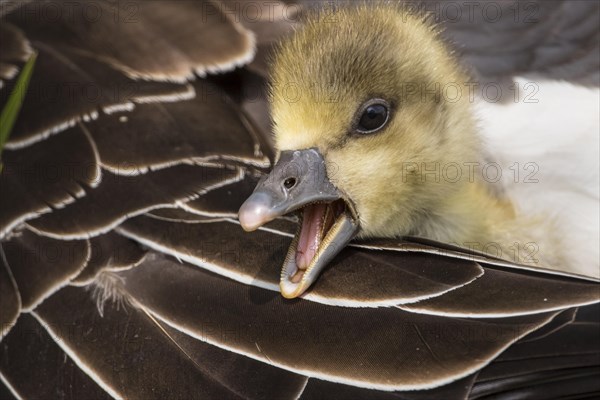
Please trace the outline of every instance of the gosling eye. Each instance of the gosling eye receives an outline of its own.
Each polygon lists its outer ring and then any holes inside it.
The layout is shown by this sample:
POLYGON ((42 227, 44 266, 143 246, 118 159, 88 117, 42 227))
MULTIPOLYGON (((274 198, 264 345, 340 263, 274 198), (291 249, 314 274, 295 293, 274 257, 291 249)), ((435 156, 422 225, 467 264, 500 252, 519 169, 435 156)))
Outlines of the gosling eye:
POLYGON ((385 100, 379 99, 373 99, 362 105, 357 114, 356 120, 354 124, 354 131, 360 134, 369 134, 374 133, 382 129, 387 123, 389 119, 389 105, 385 100))

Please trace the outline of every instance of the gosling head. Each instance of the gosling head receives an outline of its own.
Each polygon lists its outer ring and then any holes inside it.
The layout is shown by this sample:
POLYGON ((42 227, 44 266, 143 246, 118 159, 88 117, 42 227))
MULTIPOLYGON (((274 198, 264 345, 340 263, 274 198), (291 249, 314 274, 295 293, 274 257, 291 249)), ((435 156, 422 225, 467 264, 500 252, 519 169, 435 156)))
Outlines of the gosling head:
POLYGON ((301 222, 283 266, 280 287, 284 297, 297 297, 311 285, 328 262, 354 237, 393 237, 416 233, 425 216, 436 210, 461 185, 425 174, 428 165, 453 163, 462 166, 462 161, 477 159, 479 150, 466 95, 457 95, 458 90, 465 91, 466 77, 433 27, 421 16, 412 15, 398 7, 388 5, 373 7, 362 6, 315 16, 298 32, 278 49, 272 69, 272 110, 275 140, 280 156, 272 172, 259 183, 255 191, 240 209, 239 218, 243 228, 250 231, 281 215, 300 210, 301 222))

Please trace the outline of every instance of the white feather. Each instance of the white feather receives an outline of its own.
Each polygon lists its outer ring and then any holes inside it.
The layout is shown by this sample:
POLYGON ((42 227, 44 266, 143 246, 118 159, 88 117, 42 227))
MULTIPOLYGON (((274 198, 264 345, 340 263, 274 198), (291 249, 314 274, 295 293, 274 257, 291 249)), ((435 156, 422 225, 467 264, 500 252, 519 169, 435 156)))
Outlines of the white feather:
MULTIPOLYGON (((571 272, 600 277, 600 164, 600 91, 596 88, 590 88, 557 81, 537 81, 520 98, 505 104, 478 101, 476 108, 488 150, 502 167, 502 180, 509 195, 523 215, 545 215, 554 219, 561 232, 563 252, 572 262, 571 272)), ((531 82, 523 78, 517 78, 516 82, 520 88, 531 82)))

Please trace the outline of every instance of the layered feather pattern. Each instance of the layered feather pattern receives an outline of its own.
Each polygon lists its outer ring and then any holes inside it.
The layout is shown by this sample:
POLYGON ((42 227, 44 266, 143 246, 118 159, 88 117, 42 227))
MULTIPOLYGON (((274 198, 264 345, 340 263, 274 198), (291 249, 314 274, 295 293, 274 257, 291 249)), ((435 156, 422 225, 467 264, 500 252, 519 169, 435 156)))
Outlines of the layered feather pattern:
MULTIPOLYGON (((416 238, 354 242, 339 254, 309 292, 299 299, 286 300, 278 294, 279 269, 297 225, 293 217, 277 219, 253 234, 245 233, 236 221, 236 211, 274 160, 265 93, 268 73, 265 58, 273 43, 301 23, 303 12, 315 5, 309 2, 149 1, 115 2, 104 0, 92 2, 44 1, 0 4, 0 108, 8 99, 20 68, 34 50, 39 57, 21 115, 2 154, 4 166, 0 179, 0 398, 107 399, 307 399, 540 398, 591 398, 600 394, 600 286, 596 278, 525 267, 468 250, 416 238)), ((481 25, 448 24, 448 33, 481 77, 509 79, 529 71, 597 85, 598 61, 586 55, 598 47, 598 32, 589 27, 599 5, 531 2, 539 7, 538 22, 520 26, 528 40, 513 44, 503 64, 490 61, 501 55, 488 44, 507 45, 509 23, 504 20, 491 31, 481 25), (552 47, 552 42, 567 37, 563 50, 552 47)))

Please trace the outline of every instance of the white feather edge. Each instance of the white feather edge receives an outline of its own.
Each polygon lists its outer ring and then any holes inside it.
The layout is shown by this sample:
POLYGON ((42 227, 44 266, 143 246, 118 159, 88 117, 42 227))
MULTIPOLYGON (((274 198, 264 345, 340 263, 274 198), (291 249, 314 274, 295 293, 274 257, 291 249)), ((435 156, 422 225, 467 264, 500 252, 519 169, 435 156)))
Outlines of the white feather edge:
POLYGON ((423 308, 416 305, 407 307, 403 305, 399 305, 396 307, 408 312, 427 315, 444 317, 461 318, 507 318, 511 317, 533 315, 548 312, 562 311, 569 308, 583 306, 600 303, 600 299, 575 303, 559 307, 537 308, 530 312, 508 313, 466 313, 454 312, 434 311, 430 309, 423 308))
POLYGON ((70 357, 73 362, 97 384, 106 392, 114 398, 117 399, 122 399, 125 398, 121 395, 98 375, 94 370, 79 358, 76 351, 67 345, 65 341, 60 339, 60 332, 55 331, 52 325, 47 323, 40 315, 34 311, 30 314, 35 317, 38 322, 44 327, 53 341, 70 357))
MULTIPOLYGON (((419 248, 411 247, 407 248, 399 247, 382 246, 358 243, 351 242, 348 246, 361 249, 374 250, 380 250, 402 252, 411 252, 431 254, 459 259, 518 270, 522 270, 584 280, 592 282, 599 282, 599 278, 589 276, 575 273, 545 268, 528 266, 498 259, 489 258, 484 254, 479 255, 444 249, 440 248, 438 249, 430 246, 419 248)), ((283 231, 267 227, 261 227, 258 229, 268 232, 292 238, 294 235, 283 231)), ((226 222, 234 223, 239 225, 238 219, 226 218, 226 222)))
POLYGON ((1 371, 0 372, 0 380, 8 389, 18 400, 22 400, 23 398, 14 387, 1 371))
POLYGON ((241 350, 236 348, 202 336, 197 334, 191 330, 180 326, 176 323, 156 312, 150 307, 144 307, 157 318, 173 328, 190 336, 196 339, 223 349, 255 359, 286 370, 313 378, 364 388, 386 391, 410 391, 431 389, 448 384, 465 377, 480 370, 487 365, 514 343, 523 337, 549 323, 557 314, 549 315, 540 326, 530 327, 521 331, 516 335, 497 351, 482 360, 478 360, 472 367, 451 376, 433 380, 428 384, 406 385, 398 385, 378 383, 374 384, 371 382, 345 378, 312 370, 298 368, 278 362, 266 357, 261 357, 253 353, 241 350))
POLYGON ((86 247, 85 260, 78 269, 74 271, 69 275, 63 278, 60 284, 51 287, 46 291, 35 298, 30 307, 23 307, 22 312, 30 312, 36 309, 39 304, 40 304, 49 297, 63 288, 69 285, 71 280, 78 276, 86 267, 91 257, 91 245, 89 241, 85 240, 84 242, 86 247))
MULTIPOLYGON (((150 248, 211 272, 233 280, 237 282, 272 291, 280 292, 279 284, 259 279, 252 275, 236 272, 229 269, 183 252, 178 251, 132 232, 122 226, 115 229, 122 235, 138 242, 150 248)), ((341 297, 335 298, 327 297, 310 292, 299 296, 306 300, 330 306, 354 308, 371 308, 392 307, 402 304, 409 304, 437 297, 459 288, 472 282, 484 274, 481 266, 481 273, 461 285, 457 285, 441 291, 424 295, 405 298, 399 296, 384 300, 375 300, 371 301, 346 298, 341 297)), ((205 223, 211 223, 210 220, 205 223)))
POLYGON ((196 191, 194 195, 187 196, 183 198, 176 199, 171 203, 161 203, 138 209, 128 214, 125 214, 113 220, 107 224, 96 229, 80 233, 62 234, 40 230, 31 225, 27 224, 27 228, 33 232, 42 236, 48 237, 53 239, 66 240, 89 239, 111 231, 128 219, 142 214, 155 209, 164 208, 176 208, 188 201, 195 199, 204 194, 212 190, 237 182, 243 178, 244 174, 243 169, 238 169, 238 174, 232 178, 223 180, 212 185, 206 186, 196 191))
MULTIPOLYGON (((88 113, 84 113, 80 115, 53 126, 45 130, 37 132, 32 135, 25 138, 13 138, 8 140, 4 145, 5 149, 16 150, 24 148, 44 140, 53 135, 58 134, 74 126, 77 122, 82 121, 87 122, 95 120, 99 117, 99 113, 96 108, 88 113)), ((195 89, 189 84, 182 87, 182 90, 178 92, 177 91, 170 94, 158 95, 137 96, 124 103, 105 106, 106 107, 120 107, 118 106, 127 107, 128 103, 132 102, 140 104, 149 103, 174 102, 193 99, 196 94, 195 89)))

